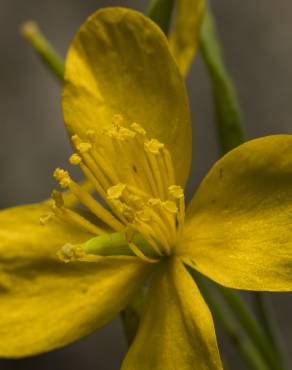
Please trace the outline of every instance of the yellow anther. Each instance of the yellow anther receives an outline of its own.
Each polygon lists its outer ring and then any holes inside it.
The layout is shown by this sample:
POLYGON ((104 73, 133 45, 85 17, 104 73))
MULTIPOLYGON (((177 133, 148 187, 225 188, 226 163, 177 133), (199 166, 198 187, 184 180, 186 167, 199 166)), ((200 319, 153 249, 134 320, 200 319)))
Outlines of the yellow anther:
POLYGON ((77 260, 83 257, 85 254, 82 248, 79 246, 74 245, 67 243, 57 252, 57 257, 58 255, 59 259, 66 263, 70 262, 71 261, 77 260))
POLYGON ((155 139, 152 139, 145 142, 144 145, 145 150, 154 154, 159 154, 161 149, 164 147, 164 144, 155 139))
POLYGON ((94 143, 95 142, 96 134, 94 130, 88 130, 86 133, 86 137, 90 143, 94 143))
POLYGON ((171 213, 176 214, 178 211, 178 209, 175 203, 171 201, 164 201, 166 202, 162 202, 162 205, 164 209, 171 213))
POLYGON ((132 123, 130 127, 131 127, 132 130, 141 135, 144 136, 146 135, 146 131, 138 124, 135 122, 133 123, 132 123))
POLYGON ((124 205, 122 212, 122 214, 129 222, 133 220, 135 216, 134 212, 131 208, 126 205, 124 205))
POLYGON ((76 134, 72 136, 71 135, 71 140, 75 147, 81 142, 81 141, 80 137, 76 134))
POLYGON ((79 154, 75 153, 74 154, 70 156, 69 160, 70 164, 74 165, 78 165, 80 164, 82 160, 79 154))
POLYGON ((170 196, 171 194, 174 198, 179 199, 183 198, 184 197, 184 193, 182 188, 180 186, 176 185, 171 185, 171 187, 170 185, 168 189, 170 196))
POLYGON ((124 127, 121 127, 119 130, 119 136, 121 139, 134 138, 136 134, 135 132, 128 129, 124 127))
POLYGON ((126 187, 126 185, 121 183, 118 184, 111 187, 107 190, 107 199, 112 200, 121 198, 126 187))
POLYGON ((124 124, 124 119, 122 115, 120 114, 115 114, 112 119, 112 121, 113 125, 118 127, 122 126, 123 122, 124 124))
POLYGON ((77 144, 76 148, 81 154, 86 153, 92 149, 92 144, 86 142, 82 142, 78 144, 77 144))
POLYGON ((123 141, 130 138, 134 138, 136 134, 135 132, 128 129, 124 127, 116 125, 117 126, 113 126, 113 128, 104 130, 103 133, 111 138, 123 141))
POLYGON ((151 221, 152 218, 149 209, 145 208, 143 210, 136 212, 135 217, 136 215, 135 219, 139 221, 140 220, 144 222, 148 222, 151 221))
POLYGON ((130 195, 127 196, 126 201, 128 204, 136 209, 141 209, 143 207, 144 203, 143 199, 140 197, 139 196, 130 194, 130 195))
POLYGON ((54 172, 54 174, 53 174, 55 178, 59 183, 62 188, 64 188, 68 187, 71 181, 71 179, 68 172, 60 168, 57 168, 54 172))
POLYGON ((162 204, 161 200, 156 198, 152 198, 148 200, 147 205, 151 207, 156 207, 162 204))

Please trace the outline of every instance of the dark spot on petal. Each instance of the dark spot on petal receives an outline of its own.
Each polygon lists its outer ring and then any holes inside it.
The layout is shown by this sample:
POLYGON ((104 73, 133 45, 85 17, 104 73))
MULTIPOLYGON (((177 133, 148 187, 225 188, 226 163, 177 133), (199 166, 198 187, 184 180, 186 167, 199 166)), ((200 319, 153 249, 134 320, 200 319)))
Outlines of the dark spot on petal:
POLYGON ((81 292, 82 294, 86 294, 88 292, 88 288, 84 287, 82 289, 81 287, 81 292))
POLYGON ((219 171, 219 178, 222 179, 223 175, 223 168, 220 168, 219 171))
POLYGON ((134 172, 137 173, 137 169, 135 165, 132 166, 134 167, 132 167, 134 172))

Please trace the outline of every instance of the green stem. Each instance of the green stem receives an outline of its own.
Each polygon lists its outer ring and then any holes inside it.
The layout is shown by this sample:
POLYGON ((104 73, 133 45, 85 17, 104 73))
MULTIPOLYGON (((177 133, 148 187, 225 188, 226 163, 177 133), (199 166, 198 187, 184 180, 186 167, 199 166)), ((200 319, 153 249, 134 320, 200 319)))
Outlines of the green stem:
POLYGON ((22 26, 21 31, 22 35, 25 37, 40 57, 44 63, 57 79, 61 82, 63 82, 64 72, 64 64, 61 58, 57 53, 53 47, 44 36, 39 29, 36 23, 32 22, 27 22, 22 26))
POLYGON ((227 311, 227 307, 214 290, 214 286, 207 284, 206 280, 200 275, 192 269, 189 269, 197 284, 213 315, 217 320, 219 324, 225 331, 231 339, 234 345, 242 355, 249 367, 255 370, 268 370, 269 368, 264 361, 261 355, 253 344, 238 324, 236 320, 230 316, 230 312, 227 311))
POLYGON ((277 326, 274 321, 272 309, 269 302, 268 298, 265 293, 255 292, 254 295, 254 300, 257 316, 261 323, 263 328, 265 331, 276 352, 278 360, 282 362, 283 368, 289 368, 289 362, 287 358, 286 353, 284 350, 284 345, 277 326))
POLYGON ((220 291, 226 300, 232 310, 232 311, 248 334, 251 340, 257 347, 272 369, 283 370, 282 364, 279 361, 278 357, 275 352, 273 346, 265 332, 243 300, 237 293, 230 289, 217 285, 218 290, 220 291))
POLYGON ((244 142, 244 135, 242 125, 241 113, 234 86, 230 77, 225 67, 221 45, 217 35, 215 21, 210 9, 206 6, 206 11, 201 30, 199 45, 202 56, 209 75, 212 89, 216 116, 216 124, 222 155, 244 142))
POLYGON ((167 35, 169 30, 172 13, 174 5, 174 0, 151 0, 150 3, 149 9, 147 13, 149 18, 150 18, 157 24, 158 24, 165 34, 167 35))

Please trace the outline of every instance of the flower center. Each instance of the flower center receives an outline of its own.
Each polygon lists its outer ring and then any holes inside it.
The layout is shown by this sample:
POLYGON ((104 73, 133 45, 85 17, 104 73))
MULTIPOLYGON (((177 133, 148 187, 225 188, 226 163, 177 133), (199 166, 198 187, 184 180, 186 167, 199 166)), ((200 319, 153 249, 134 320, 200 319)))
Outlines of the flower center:
POLYGON ((72 222, 97 236, 115 231, 124 233, 132 251, 142 259, 149 260, 133 241, 135 234, 140 233, 153 249, 158 258, 172 254, 180 234, 184 222, 185 208, 183 188, 175 184, 175 175, 171 155, 165 145, 157 140, 148 138, 145 130, 135 122, 126 128, 122 116, 114 116, 112 127, 102 131, 103 138, 102 142, 107 141, 108 145, 104 149, 97 141, 94 131, 87 131, 86 141, 75 135, 71 138, 76 151, 70 158, 70 164, 79 166, 86 177, 90 181, 101 198, 107 204, 108 208, 103 207, 92 195, 71 179, 68 172, 60 168, 55 169, 54 176, 62 188, 68 188, 83 205, 102 222, 92 222, 71 209, 65 207, 61 192, 53 191, 52 196, 54 202, 52 207, 54 214, 68 222, 72 222))

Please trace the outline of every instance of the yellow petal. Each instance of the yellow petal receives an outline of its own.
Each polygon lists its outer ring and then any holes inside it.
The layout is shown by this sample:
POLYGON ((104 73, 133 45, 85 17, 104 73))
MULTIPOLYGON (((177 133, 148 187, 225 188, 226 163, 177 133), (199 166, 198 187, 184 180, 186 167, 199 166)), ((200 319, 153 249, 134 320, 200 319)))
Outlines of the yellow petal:
POLYGON ((277 135, 254 140, 240 146, 225 156, 217 162, 203 181, 188 210, 188 219, 185 229, 184 237, 179 248, 179 254, 189 257, 189 263, 199 271, 221 284, 233 288, 253 290, 288 291, 292 289, 292 226, 291 222, 292 210, 292 135, 277 135))
POLYGON ((0 212, 0 331, 0 357, 21 357, 46 351, 63 346, 93 331, 107 322, 126 305, 128 300, 144 279, 146 269, 143 263, 134 257, 104 257, 97 263, 74 262, 66 264, 59 261, 56 255, 57 250, 68 241, 77 243, 82 241, 89 236, 79 232, 75 229, 52 221, 45 226, 40 226, 38 220, 41 215, 48 210, 46 204, 17 207, 0 212))
POLYGON ((181 262, 175 258, 162 264, 153 281, 149 291, 148 299, 145 304, 145 309, 137 335, 123 363, 122 370, 155 370, 170 369, 189 370, 222 369, 220 358, 218 351, 212 317, 195 283, 181 262))
MULTIPOLYGON (((75 37, 70 48, 66 62, 65 75, 65 85, 63 95, 63 110, 66 126, 70 134, 75 133, 83 137, 88 129, 100 131, 110 125, 114 114, 121 114, 128 123, 136 122, 144 128, 150 137, 156 138, 165 144, 173 155, 178 182, 183 185, 188 175, 191 157, 191 129, 188 103, 184 83, 169 49, 167 40, 161 31, 152 21, 136 11, 119 8, 108 8, 97 11, 85 22, 75 37)), ((103 146, 107 145, 103 139, 103 146)))
POLYGON ((204 13, 205 1, 203 0, 179 0, 174 31, 169 38, 170 48, 176 60, 182 75, 186 75, 193 59, 196 54, 198 48, 200 29, 204 13))

